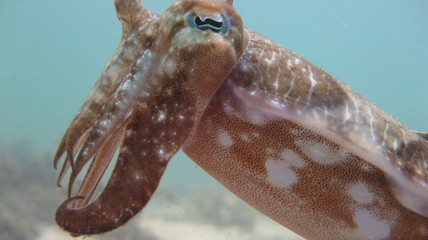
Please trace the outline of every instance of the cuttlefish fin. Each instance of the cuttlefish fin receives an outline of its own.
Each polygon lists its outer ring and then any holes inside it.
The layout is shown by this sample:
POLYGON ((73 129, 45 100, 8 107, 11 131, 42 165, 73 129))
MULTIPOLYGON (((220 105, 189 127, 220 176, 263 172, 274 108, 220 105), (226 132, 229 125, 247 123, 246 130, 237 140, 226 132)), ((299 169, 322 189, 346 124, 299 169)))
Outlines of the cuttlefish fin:
MULTIPOLYGON (((307 110, 296 109, 292 106, 284 104, 279 104, 269 98, 269 95, 263 92, 252 93, 244 88, 231 84, 231 88, 240 100, 250 104, 264 114, 266 119, 285 119, 300 125, 317 133, 334 142, 338 142, 340 146, 383 171, 388 178, 394 191, 395 196, 400 203, 407 208, 425 217, 428 217, 428 188, 426 176, 423 172, 419 173, 419 169, 424 170, 428 169, 428 162, 425 153, 428 152, 428 145, 426 141, 427 133, 417 133, 422 139, 406 146, 402 159, 413 159, 415 162, 406 162, 400 159, 397 154, 388 155, 378 149, 385 147, 374 142, 370 145, 363 143, 362 139, 359 135, 347 134, 337 131, 331 131, 329 121, 320 117, 323 115, 309 114, 307 113, 314 113, 307 110), (389 159, 394 157, 408 164, 402 167, 397 167, 394 162, 389 159)), ((360 132, 370 132, 369 126, 358 123, 360 132)), ((329 113, 333 113, 335 109, 331 108, 329 113)), ((337 113, 336 116, 341 116, 337 113)))

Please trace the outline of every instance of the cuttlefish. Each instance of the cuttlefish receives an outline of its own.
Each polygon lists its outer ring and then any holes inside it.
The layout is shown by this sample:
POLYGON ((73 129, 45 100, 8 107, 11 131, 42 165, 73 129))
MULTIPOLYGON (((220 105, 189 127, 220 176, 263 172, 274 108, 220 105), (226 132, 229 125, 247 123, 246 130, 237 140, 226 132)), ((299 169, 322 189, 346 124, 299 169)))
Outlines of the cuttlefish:
POLYGON ((69 168, 71 172, 68 188, 69 198, 58 208, 56 220, 60 227, 74 235, 85 235, 103 233, 119 227, 136 215, 147 203, 156 189, 170 159, 181 149, 195 162, 236 195, 269 217, 307 239, 428 239, 428 134, 412 131, 341 82, 304 58, 282 47, 245 27, 231 0, 179 0, 160 15, 148 11, 139 0, 115 0, 116 11, 123 29, 121 42, 98 79, 88 98, 72 121, 61 142, 54 160, 55 168, 65 154, 58 181, 59 186, 69 168), (117 155, 116 165, 107 184, 98 197, 91 197, 110 162, 117 155), (88 162, 90 166, 78 190, 73 191, 74 181, 88 162))

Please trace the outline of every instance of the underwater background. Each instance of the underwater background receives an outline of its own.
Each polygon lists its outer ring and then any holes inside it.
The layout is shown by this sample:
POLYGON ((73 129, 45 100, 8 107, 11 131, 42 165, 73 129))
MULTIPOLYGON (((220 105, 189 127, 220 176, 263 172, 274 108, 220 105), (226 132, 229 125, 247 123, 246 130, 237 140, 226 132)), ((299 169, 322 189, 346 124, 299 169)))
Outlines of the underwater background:
MULTIPOLYGON (((113 1, 99 0, 21 0, 0 2, 0 239, 73 239, 55 227, 53 218, 56 208, 66 197, 65 189, 58 189, 55 183, 57 174, 52 167, 52 157, 60 140, 68 125, 89 93, 98 76, 119 42, 121 35, 121 26, 116 17, 113 1)), ((314 1, 290 0, 235 0, 235 6, 243 18, 245 25, 306 58, 347 84, 412 129, 428 132, 428 0, 336 0, 314 1)), ((226 190, 181 152, 171 160, 156 195, 144 210, 124 228, 109 234, 88 239, 145 239, 149 240, 178 239, 239 239, 243 240, 262 239, 300 239, 281 226, 258 213, 226 190)), ((174 0, 144 0, 144 5, 150 10, 160 13, 174 0)))

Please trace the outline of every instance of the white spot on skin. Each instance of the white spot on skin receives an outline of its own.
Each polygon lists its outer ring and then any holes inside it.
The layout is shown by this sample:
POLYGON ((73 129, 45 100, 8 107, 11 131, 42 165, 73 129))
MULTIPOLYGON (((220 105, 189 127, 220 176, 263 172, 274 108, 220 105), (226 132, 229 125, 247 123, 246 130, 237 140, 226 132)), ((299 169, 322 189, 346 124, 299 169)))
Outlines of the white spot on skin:
POLYGON ((128 129, 128 131, 127 129, 125 134, 128 139, 133 133, 133 130, 132 129, 128 129))
POLYGON ((217 134, 218 140, 220 144, 221 145, 226 148, 228 148, 232 146, 233 144, 233 140, 229 133, 223 130, 219 130, 217 134))
POLYGON ((177 69, 177 65, 175 61, 173 60, 175 59, 170 59, 166 60, 163 66, 164 71, 170 76, 172 76, 176 70, 177 69))
POLYGON ((241 134, 240 136, 242 140, 246 142, 250 142, 251 140, 248 135, 244 133, 245 134, 241 134))
POLYGON ((137 173, 136 172, 133 176, 135 181, 139 181, 143 179, 143 176, 137 173))
POLYGON ((354 217, 354 221, 357 225, 360 232, 365 235, 368 239, 379 240, 387 238, 390 234, 391 230, 390 228, 391 228, 389 224, 379 219, 374 215, 368 211, 366 210, 359 210, 355 213, 354 217))
POLYGON ((296 153, 290 149, 285 149, 281 154, 281 158, 286 161, 286 162, 292 166, 299 168, 302 168, 306 166, 306 162, 296 153))
POLYGON ((121 153, 125 153, 128 152, 128 147, 125 145, 121 147, 120 151, 121 153))
POLYGON ((265 167, 267 171, 268 176, 267 177, 267 181, 272 185, 275 187, 284 188, 288 187, 296 183, 297 183, 298 179, 296 173, 290 169, 289 168, 287 162, 286 162, 282 160, 276 160, 268 159, 265 163, 265 167))
POLYGON ((350 196, 357 202, 363 204, 369 204, 373 203, 374 199, 374 197, 372 193, 369 190, 366 184, 362 183, 358 182, 360 183, 355 183, 350 185, 348 191, 349 196, 350 196))
POLYGON ((229 102, 230 102, 228 98, 228 102, 227 100, 223 105, 223 109, 226 114, 227 115, 229 116, 233 114, 234 110, 232 106, 231 106, 229 102))
POLYGON ((349 152, 343 149, 335 149, 325 142, 320 142, 312 140, 297 140, 296 143, 301 149, 306 156, 313 161, 321 164, 328 165, 338 163, 345 160, 351 156, 349 152))
POLYGON ((159 149, 158 153, 159 153, 160 156, 163 156, 164 154, 164 150, 163 149, 159 149))
POLYGON ((159 122, 164 120, 166 116, 165 117, 165 113, 162 111, 160 111, 158 116, 158 120, 159 122))
POLYGON ((262 113, 253 109, 248 107, 246 110, 246 119, 250 122, 256 125, 263 125, 267 123, 268 122, 268 118, 262 113))

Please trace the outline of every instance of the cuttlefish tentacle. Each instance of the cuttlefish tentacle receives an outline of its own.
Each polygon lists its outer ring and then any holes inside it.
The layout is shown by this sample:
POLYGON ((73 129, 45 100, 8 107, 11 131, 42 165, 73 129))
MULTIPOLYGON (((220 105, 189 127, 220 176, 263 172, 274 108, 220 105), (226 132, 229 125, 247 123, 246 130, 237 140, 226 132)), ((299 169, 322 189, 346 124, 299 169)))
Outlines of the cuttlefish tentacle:
MULTIPOLYGON (((74 120, 64 138, 65 144, 61 144, 54 163, 66 151, 68 161, 74 164, 69 183, 70 195, 75 179, 86 163, 93 161, 77 194, 63 203, 57 211, 56 220, 61 227, 75 235, 100 233, 111 230, 123 224, 133 216, 147 203, 157 186, 169 159, 180 149, 203 113, 209 102, 241 55, 248 39, 239 16, 229 2, 214 4, 212 2, 188 0, 174 4, 162 16, 150 20, 150 25, 141 19, 150 17, 139 3, 128 1, 116 1, 116 7, 124 29, 124 42, 118 52, 134 51, 133 46, 142 41, 141 48, 136 55, 132 55, 134 61, 122 62, 119 56, 108 63, 112 69, 117 69, 121 74, 114 74, 116 87, 111 93, 102 95, 103 106, 97 111, 80 111, 77 118, 84 119, 88 114, 85 124, 77 124, 74 120), (98 198, 91 202, 92 195, 118 146, 119 154, 115 168, 107 185, 98 198), (209 22, 203 26, 195 24, 195 19, 207 19, 213 17, 221 26, 211 26, 209 22), (139 9, 136 13, 126 14, 134 4, 139 9), (73 160, 75 153, 77 158, 73 160)), ((94 98, 92 93, 86 102, 91 102, 94 98)), ((64 172, 70 164, 65 163, 64 172)), ((125 59, 131 55, 124 54, 125 59)))
MULTIPOLYGON (((61 168, 59 176, 57 181, 57 185, 60 187, 61 187, 61 183, 70 166, 72 166, 72 169, 75 169, 74 165, 74 161, 72 160, 67 156, 66 155, 66 159, 65 159, 61 168)), ((73 149, 72 156, 74 156, 81 147, 84 142, 85 142, 89 132, 90 132, 90 129, 88 129, 79 139, 76 144, 75 144, 73 149)))
MULTIPOLYGON (((75 201, 75 205, 73 205, 74 208, 78 208, 86 205, 91 198, 94 192, 106 170, 110 163, 118 147, 122 143, 124 136, 125 128, 123 127, 113 135, 109 137, 99 150, 94 158, 94 159, 88 170, 86 175, 76 195, 83 197, 82 201, 75 201)), ((69 191, 73 188, 69 184, 69 191)), ((71 193, 69 192, 69 197, 71 193)))

